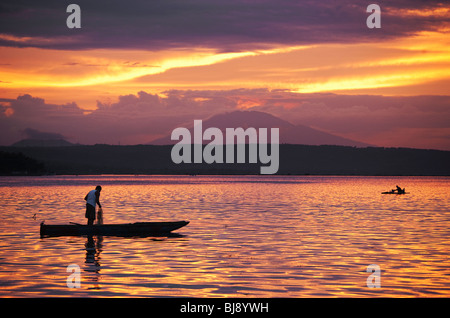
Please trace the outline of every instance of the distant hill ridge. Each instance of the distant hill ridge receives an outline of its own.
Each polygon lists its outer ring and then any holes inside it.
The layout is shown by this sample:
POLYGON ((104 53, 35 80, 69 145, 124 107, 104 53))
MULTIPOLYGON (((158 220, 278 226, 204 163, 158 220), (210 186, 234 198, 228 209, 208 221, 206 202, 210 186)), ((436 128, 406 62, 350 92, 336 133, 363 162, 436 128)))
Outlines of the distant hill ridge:
MULTIPOLYGON (((252 127, 257 129, 262 128, 279 128, 280 144, 325 145, 332 145, 366 147, 372 145, 361 142, 352 140, 331 134, 302 125, 296 125, 267 113, 256 111, 235 111, 227 113, 212 116, 202 122, 203 131, 211 127, 219 128, 225 136, 226 128, 236 128, 241 127, 245 129, 252 127)), ((171 145, 179 142, 171 140, 171 136, 170 135, 156 139, 148 143, 152 145, 171 145)), ((193 123, 186 123, 186 127, 191 133, 193 137, 193 123)), ((208 143, 208 140, 203 143, 208 143)))
POLYGON ((69 142, 63 139, 23 139, 11 145, 13 147, 58 147, 73 146, 78 145, 69 142))
MULTIPOLYGON (((103 145, 84 146, 80 145, 71 147, 0 147, 0 152, 4 152, 3 174, 37 174, 41 167, 30 169, 36 165, 32 162, 42 163, 46 169, 41 173, 60 174, 159 174, 167 175, 174 174, 194 175, 199 174, 222 175, 245 174, 259 174, 261 163, 223 164, 216 163, 212 164, 201 163, 195 164, 174 164, 171 158, 172 145, 159 146, 151 145, 119 146, 103 145), (17 158, 15 154, 20 151, 25 156, 34 160, 16 167, 17 158)), ((438 176, 450 176, 450 151, 429 150, 401 148, 380 148, 372 147, 362 148, 343 146, 314 146, 281 144, 280 149, 278 174, 307 175, 361 175, 392 176, 396 175, 409 176, 433 175, 438 176)))

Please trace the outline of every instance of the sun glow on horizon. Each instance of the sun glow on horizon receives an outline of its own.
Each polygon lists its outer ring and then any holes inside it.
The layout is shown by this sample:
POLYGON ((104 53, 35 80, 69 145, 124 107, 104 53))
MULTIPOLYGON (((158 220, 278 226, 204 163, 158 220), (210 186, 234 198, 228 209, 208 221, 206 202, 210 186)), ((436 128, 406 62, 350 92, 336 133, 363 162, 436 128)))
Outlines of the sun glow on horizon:
MULTIPOLYGON (((158 93, 172 89, 205 90, 249 88, 286 89, 296 93, 344 92, 348 94, 357 94, 365 90, 378 89, 377 94, 391 94, 388 89, 401 88, 401 95, 417 95, 417 86, 425 85, 427 94, 434 95, 444 95, 448 93, 446 85, 432 86, 428 83, 450 80, 450 33, 443 27, 437 31, 426 31, 410 36, 382 42, 327 44, 275 47, 271 49, 236 52, 223 52, 210 48, 188 48, 159 51, 117 49, 73 50, 54 50, 34 48, 3 47, 0 53, 0 94, 5 98, 14 98, 25 93, 36 95, 56 103, 65 103, 74 101, 86 109, 94 109, 97 100, 112 99, 142 90, 158 93)), ((23 41, 32 40, 19 38, 23 41)))

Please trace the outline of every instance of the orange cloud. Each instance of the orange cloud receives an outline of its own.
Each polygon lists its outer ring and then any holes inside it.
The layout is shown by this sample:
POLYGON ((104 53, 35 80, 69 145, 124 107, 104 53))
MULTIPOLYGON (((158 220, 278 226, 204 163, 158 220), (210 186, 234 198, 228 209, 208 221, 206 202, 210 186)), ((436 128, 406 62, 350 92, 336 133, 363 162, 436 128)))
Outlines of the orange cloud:
MULTIPOLYGON (((119 95, 143 89, 153 92, 160 92, 170 89, 221 89, 250 88, 288 89, 294 92, 335 92, 344 91, 348 94, 374 90, 381 94, 392 94, 394 88, 402 88, 402 94, 413 95, 417 93, 417 87, 427 85, 427 94, 447 94, 448 90, 443 84, 432 87, 428 83, 450 80, 450 33, 444 28, 434 32, 421 32, 411 37, 372 43, 338 44, 319 44, 307 46, 279 47, 264 50, 226 53, 207 48, 179 49, 156 51, 117 49, 103 49, 76 51, 5 47, 0 52, 0 79, 0 93, 3 97, 14 98, 23 93, 45 96, 48 101, 63 103, 69 98, 86 108, 95 108, 96 100, 114 99, 119 95)), ((20 38, 16 41, 32 41, 28 38, 20 38)))
POLYGON ((450 13, 450 7, 436 6, 438 7, 423 8, 419 9, 408 9, 410 8, 403 9, 388 7, 384 13, 390 15, 397 17, 405 16, 422 17, 448 17, 450 13))

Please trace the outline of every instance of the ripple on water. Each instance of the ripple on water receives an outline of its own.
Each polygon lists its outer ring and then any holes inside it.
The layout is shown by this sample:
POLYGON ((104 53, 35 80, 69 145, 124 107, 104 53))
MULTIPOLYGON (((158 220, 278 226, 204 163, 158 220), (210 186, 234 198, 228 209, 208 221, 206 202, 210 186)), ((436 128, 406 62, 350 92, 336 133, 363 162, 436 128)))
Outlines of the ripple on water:
POLYGON ((227 176, 223 177, 123 176, 54 176, 50 177, 0 178, 0 199, 2 203, 0 231, 0 296, 73 296, 231 297, 321 297, 325 296, 370 297, 376 296, 448 297, 450 285, 450 261, 448 254, 450 219, 448 178, 332 177, 295 177, 227 176), (190 225, 178 231, 185 236, 164 238, 64 237, 40 239, 39 224, 44 218, 47 223, 84 222, 84 194, 97 184, 103 184, 102 199, 105 220, 110 223, 156 220, 191 220, 190 225), (381 269, 381 289, 368 289, 366 267, 377 263, 381 269), (81 289, 68 289, 66 283, 69 264, 78 264, 81 270, 81 289), (396 184, 406 185, 411 194, 406 196, 384 196, 380 193, 396 184))

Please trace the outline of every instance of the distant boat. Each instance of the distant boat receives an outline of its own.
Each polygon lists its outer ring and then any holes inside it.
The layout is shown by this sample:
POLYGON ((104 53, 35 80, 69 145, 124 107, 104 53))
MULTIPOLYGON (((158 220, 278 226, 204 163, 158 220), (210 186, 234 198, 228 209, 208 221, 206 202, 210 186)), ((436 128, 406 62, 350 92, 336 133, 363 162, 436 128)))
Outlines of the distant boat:
POLYGON ((40 233, 41 237, 54 236, 74 236, 93 235, 116 236, 145 236, 170 234, 171 232, 187 225, 190 221, 178 221, 174 222, 143 222, 123 224, 84 225, 80 224, 56 225, 47 225, 42 222, 40 226, 40 233))
POLYGON ((392 190, 387 192, 382 192, 382 194, 395 194, 399 195, 404 194, 410 194, 404 191, 399 192, 396 190, 392 190))

